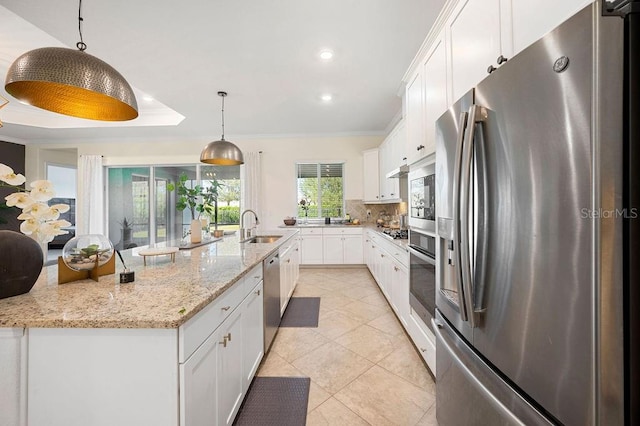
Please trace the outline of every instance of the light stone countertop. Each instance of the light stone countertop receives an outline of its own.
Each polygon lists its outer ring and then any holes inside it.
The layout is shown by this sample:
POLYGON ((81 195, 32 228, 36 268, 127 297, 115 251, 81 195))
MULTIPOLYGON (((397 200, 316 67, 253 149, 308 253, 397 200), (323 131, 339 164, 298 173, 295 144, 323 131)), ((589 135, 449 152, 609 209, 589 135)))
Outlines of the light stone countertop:
POLYGON ((265 232, 260 234, 283 235, 277 242, 260 244, 248 243, 240 244, 237 235, 226 236, 220 241, 189 250, 180 250, 176 255, 174 264, 167 255, 147 258, 147 266, 143 266, 143 258, 134 254, 141 248, 121 252, 128 267, 135 272, 135 282, 119 284, 119 274, 123 269, 120 259, 116 259, 116 273, 100 277, 98 282, 89 279, 57 285, 57 265, 45 267, 36 283, 29 293, 0 300, 0 327, 69 328, 177 328, 214 300, 257 265, 265 258, 298 233, 297 229, 265 232))

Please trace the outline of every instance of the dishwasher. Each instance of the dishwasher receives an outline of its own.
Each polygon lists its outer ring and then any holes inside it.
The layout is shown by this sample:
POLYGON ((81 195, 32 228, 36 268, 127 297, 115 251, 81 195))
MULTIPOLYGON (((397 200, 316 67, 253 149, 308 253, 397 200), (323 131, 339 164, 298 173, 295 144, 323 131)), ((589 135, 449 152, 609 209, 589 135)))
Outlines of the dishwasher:
POLYGON ((281 318, 280 313, 281 306, 280 297, 280 264, 279 253, 277 252, 268 256, 263 262, 263 266, 264 276, 263 280, 264 296, 263 301, 264 305, 264 355, 267 354, 279 326, 281 318))

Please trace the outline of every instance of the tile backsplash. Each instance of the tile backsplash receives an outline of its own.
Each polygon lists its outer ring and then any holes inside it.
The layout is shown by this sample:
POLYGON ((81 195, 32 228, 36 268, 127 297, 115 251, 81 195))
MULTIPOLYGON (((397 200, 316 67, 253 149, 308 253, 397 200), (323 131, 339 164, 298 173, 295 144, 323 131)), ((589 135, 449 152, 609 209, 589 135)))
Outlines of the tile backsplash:
POLYGON ((358 218, 362 223, 375 223, 375 221, 379 216, 380 212, 384 212, 390 216, 394 216, 396 213, 401 214, 406 213, 406 203, 375 204, 366 204, 361 200, 345 200, 346 213, 349 213, 352 219, 358 218), (371 211, 371 215, 367 218, 367 210, 371 211))

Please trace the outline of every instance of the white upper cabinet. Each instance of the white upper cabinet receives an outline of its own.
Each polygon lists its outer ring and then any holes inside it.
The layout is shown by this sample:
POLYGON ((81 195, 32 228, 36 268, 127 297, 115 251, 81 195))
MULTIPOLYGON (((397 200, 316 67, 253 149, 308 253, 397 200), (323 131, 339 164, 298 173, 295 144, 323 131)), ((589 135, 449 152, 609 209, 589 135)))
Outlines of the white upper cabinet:
POLYGON ((423 150, 425 133, 424 130, 424 102, 423 69, 419 68, 407 84, 405 94, 406 146, 407 164, 411 164, 421 158, 421 151, 423 150))
POLYGON ((567 19, 593 1, 589 0, 565 0, 561 1, 553 0, 512 0, 506 6, 510 6, 513 30, 512 34, 513 38, 513 52, 516 54, 555 28, 567 19))
POLYGON ((441 35, 431 50, 424 64, 424 113, 425 149, 422 150, 424 155, 429 155, 435 152, 436 147, 435 136, 435 121, 446 111, 449 106, 447 95, 447 63, 444 32, 441 35))
POLYGON ((379 177, 380 173, 379 168, 379 153, 378 149, 363 151, 363 198, 365 202, 380 202, 380 181, 379 177))
POLYGON ((452 86, 452 102, 456 101, 488 75, 488 66, 498 67, 496 60, 502 54, 501 37, 500 0, 465 0, 458 4, 447 24, 450 40, 450 55, 452 86))

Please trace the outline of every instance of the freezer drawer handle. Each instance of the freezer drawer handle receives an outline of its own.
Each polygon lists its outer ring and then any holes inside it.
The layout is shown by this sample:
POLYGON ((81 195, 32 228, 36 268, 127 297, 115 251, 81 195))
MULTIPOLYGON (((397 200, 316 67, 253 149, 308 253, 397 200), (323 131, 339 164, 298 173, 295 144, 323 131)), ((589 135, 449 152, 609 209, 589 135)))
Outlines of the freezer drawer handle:
POLYGON ((525 426, 525 424, 519 419, 492 394, 486 387, 473 373, 465 364, 451 344, 447 339, 441 330, 445 326, 441 322, 434 319, 432 319, 433 328, 436 336, 437 351, 444 349, 451 357, 453 361, 474 386, 475 385, 486 398, 491 403, 495 409, 499 411, 515 425, 520 425, 525 426), (437 346, 439 342, 442 346, 437 346))

